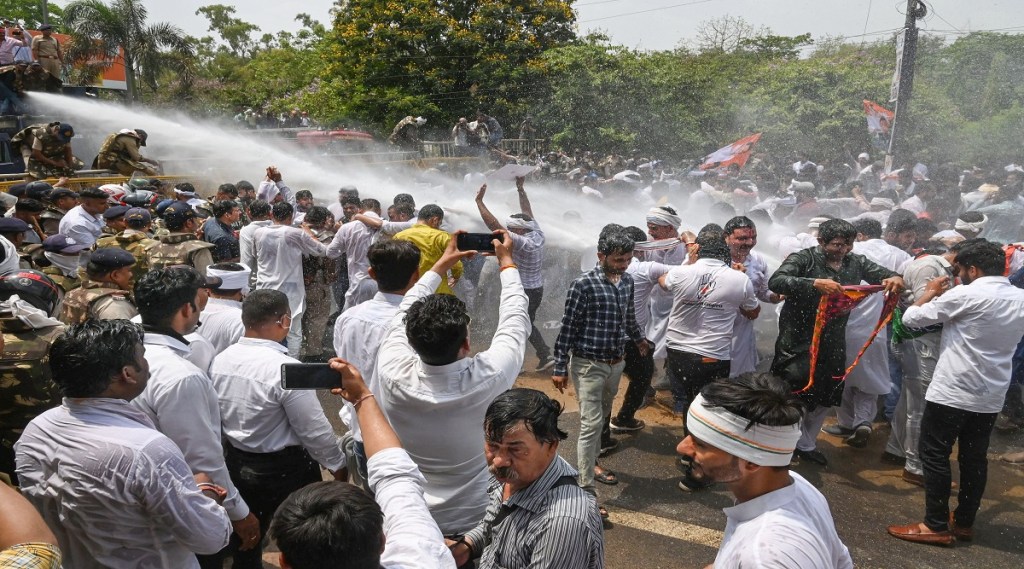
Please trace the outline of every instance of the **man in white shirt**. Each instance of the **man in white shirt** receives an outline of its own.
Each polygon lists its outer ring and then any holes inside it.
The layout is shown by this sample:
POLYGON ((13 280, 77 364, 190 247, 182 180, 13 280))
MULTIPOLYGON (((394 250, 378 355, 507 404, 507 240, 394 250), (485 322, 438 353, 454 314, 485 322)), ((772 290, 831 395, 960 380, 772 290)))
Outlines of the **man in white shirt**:
POLYGON ((728 381, 717 381, 706 386, 690 405, 687 418, 688 436, 677 446, 677 452, 690 460, 691 468, 703 478, 726 485, 737 503, 725 510, 727 521, 722 542, 712 567, 785 567, 791 569, 853 569, 850 553, 837 534, 828 504, 824 496, 801 476, 788 469, 801 429, 802 405, 785 383, 768 374, 744 374, 728 381))
MULTIPOLYGON (((343 476, 344 455, 314 391, 308 390, 284 390, 281 384, 282 364, 298 364, 298 360, 288 356, 282 342, 289 333, 290 305, 285 293, 274 290, 256 290, 246 297, 242 309, 245 336, 216 357, 211 369, 211 379, 218 398, 224 437, 228 444, 225 449, 228 469, 240 492, 258 519, 264 535, 276 509, 291 492, 322 479, 319 464, 331 471, 336 477, 343 476)), ((234 553, 233 567, 241 569, 262 569, 262 546, 250 549, 234 553)))
POLYGON ((502 285, 497 327, 488 350, 471 357, 468 330, 470 318, 463 303, 456 296, 434 293, 456 262, 475 253, 457 250, 454 236, 436 263, 406 294, 380 347, 376 372, 381 405, 409 453, 420 468, 427 481, 424 490, 432 515, 445 535, 461 534, 473 527, 483 518, 487 502, 486 490, 488 475, 482 440, 483 421, 487 406, 499 394, 512 386, 522 366, 529 328, 528 303, 517 269, 512 262, 512 239, 502 231, 502 241, 494 240, 502 285))
POLYGON ((281 173, 274 167, 272 166, 267 168, 267 174, 265 179, 261 182, 256 194, 258 199, 263 200, 271 204, 282 202, 288 203, 294 207, 296 205, 294 192, 283 182, 281 173))
MULTIPOLYGON (((88 188, 79 192, 79 204, 67 212, 59 223, 59 233, 72 238, 78 243, 91 247, 101 235, 104 224, 102 215, 109 208, 108 195, 97 188, 88 188)), ((88 262, 89 254, 86 250, 80 254, 80 262, 83 267, 88 262)))
POLYGON ((339 189, 338 197, 338 201, 327 206, 337 222, 342 223, 350 221, 359 209, 359 193, 357 188, 353 186, 345 186, 339 189), (354 201, 347 199, 348 198, 354 198, 354 201))
MULTIPOLYGON (((671 383, 676 409, 685 410, 704 386, 713 381, 729 377, 734 325, 737 313, 754 320, 759 314, 760 308, 750 279, 730 266, 731 253, 718 230, 703 230, 696 239, 697 259, 693 264, 676 267, 658 280, 662 288, 673 294, 673 308, 669 319, 667 339, 669 365, 672 372, 671 383)), ((688 468, 679 486, 683 491, 692 491, 707 486, 711 481, 702 480, 688 468)))
POLYGON ((300 354, 302 336, 301 329, 302 314, 305 310, 305 288, 302 269, 302 255, 325 256, 328 248, 316 238, 305 224, 302 229, 292 227, 293 207, 286 202, 278 202, 272 208, 273 224, 256 230, 254 234, 254 241, 257 264, 256 289, 271 289, 283 292, 288 296, 292 312, 291 328, 287 339, 288 352, 291 357, 296 357, 300 354))
MULTIPOLYGON (((333 346, 336 354, 360 370, 365 370, 362 375, 371 392, 379 396, 380 391, 376 376, 377 355, 384 338, 405 294, 419 278, 418 268, 420 252, 410 241, 390 240, 371 245, 367 254, 369 264, 368 275, 377 283, 378 291, 372 299, 342 313, 335 322, 333 346)), ((340 412, 341 418, 349 428, 356 442, 356 455, 359 474, 362 480, 366 480, 366 457, 362 442, 361 430, 353 408, 346 404, 340 412)))
POLYGON ((341 389, 332 390, 357 410, 359 423, 363 425, 370 472, 369 487, 373 497, 351 484, 336 482, 319 482, 295 491, 279 507, 271 525, 271 534, 280 551, 279 564, 284 569, 319 569, 338 566, 343 559, 345 567, 368 567, 390 569, 455 569, 455 562, 435 522, 430 516, 423 494, 424 479, 385 417, 374 396, 354 366, 336 358, 331 361, 331 367, 339 372, 341 389))
POLYGON ((220 505, 223 489, 210 484, 206 473, 189 465, 174 442, 156 430, 149 417, 129 403, 146 389, 151 374, 144 353, 142 329, 126 320, 90 321, 71 327, 53 343, 49 357, 54 381, 64 396, 63 405, 34 418, 15 445, 18 476, 23 494, 34 505, 58 539, 66 567, 90 569, 104 567, 154 567, 199 568, 195 553, 214 553, 227 545, 232 530, 227 515, 220 505))
POLYGON ((248 205, 248 214, 251 222, 239 230, 240 263, 250 268, 254 272, 249 282, 254 283, 257 276, 255 272, 258 268, 254 240, 254 233, 260 228, 269 226, 273 223, 270 204, 262 200, 257 200, 248 205))
MULTIPOLYGON (((752 284, 755 294, 761 302, 774 304, 781 301, 781 297, 769 290, 767 285, 769 273, 767 263, 761 254, 752 250, 757 244, 757 229, 753 221, 745 216, 738 216, 729 220, 724 227, 724 239, 730 250, 731 263, 734 268, 741 268, 752 284)), ((753 321, 739 312, 735 317, 729 376, 734 377, 743 373, 754 372, 759 362, 753 321)))
MULTIPOLYGON (((368 273, 369 264, 367 252, 374 239, 376 232, 370 224, 349 222, 340 227, 327 249, 327 257, 333 259, 345 255, 349 285, 345 295, 344 310, 346 311, 372 298, 377 291, 377 285, 368 273)), ((378 200, 362 200, 360 207, 360 215, 370 219, 380 219, 380 205, 378 200), (376 210, 372 209, 375 204, 376 210)))
POLYGON ((555 365, 549 348, 540 331, 534 324, 535 318, 543 298, 543 273, 545 236, 537 221, 524 187, 525 178, 517 177, 516 184, 521 213, 510 215, 503 226, 483 202, 487 188, 486 184, 482 185, 476 196, 476 205, 485 224, 491 231, 507 229, 513 241, 513 261, 517 267, 521 276, 525 292, 529 299, 528 311, 531 323, 530 343, 533 347, 538 358, 538 364, 535 371, 541 372, 555 365))
POLYGON ((200 326, 197 332, 212 344, 215 354, 219 354, 239 340, 244 335, 244 326, 242 322, 242 301, 249 292, 249 276, 251 272, 250 267, 237 263, 222 263, 211 265, 207 269, 207 277, 220 279, 221 284, 214 288, 209 289, 210 297, 200 316, 200 326))
POLYGON ((973 527, 987 481, 987 452, 991 432, 1010 383, 1013 353, 1024 332, 1024 291, 1013 286, 1003 274, 1005 262, 1003 250, 996 243, 982 241, 967 245, 956 253, 955 259, 962 285, 950 289, 950 279, 944 276, 930 281, 924 292, 903 315, 903 325, 915 327, 943 324, 939 358, 926 394, 926 402, 921 424, 920 453, 924 475, 926 514, 923 522, 888 528, 889 533, 897 538, 915 542, 949 544, 956 540, 969 541, 973 539, 973 527), (951 515, 949 505, 951 478, 949 457, 955 443, 959 446, 960 487, 957 510, 951 515))
MULTIPOLYGON (((134 292, 145 335, 143 341, 150 370, 150 378, 146 389, 130 403, 146 415, 156 428, 178 446, 192 471, 207 473, 213 481, 227 490, 224 505, 244 548, 256 547, 259 534, 258 521, 238 492, 228 472, 221 442, 221 420, 216 393, 206 372, 187 360, 192 351, 185 335, 195 332, 207 294, 206 290, 211 284, 191 266, 151 270, 135 284, 134 292)), ((220 562, 220 555, 214 555, 200 560, 203 567, 213 567, 220 562)))

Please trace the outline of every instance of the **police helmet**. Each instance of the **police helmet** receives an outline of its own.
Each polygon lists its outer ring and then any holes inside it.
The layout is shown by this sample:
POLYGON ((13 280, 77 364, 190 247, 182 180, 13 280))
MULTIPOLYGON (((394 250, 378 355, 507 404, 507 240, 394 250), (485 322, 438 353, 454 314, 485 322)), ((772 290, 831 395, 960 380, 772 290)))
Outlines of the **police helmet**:
POLYGON ((149 208, 153 204, 155 193, 149 190, 139 189, 126 195, 123 200, 123 204, 133 207, 149 208))
POLYGON ((53 316, 63 296, 62 290, 47 275, 35 270, 20 269, 0 276, 0 300, 6 300, 15 295, 39 309, 44 311, 48 316, 53 316))

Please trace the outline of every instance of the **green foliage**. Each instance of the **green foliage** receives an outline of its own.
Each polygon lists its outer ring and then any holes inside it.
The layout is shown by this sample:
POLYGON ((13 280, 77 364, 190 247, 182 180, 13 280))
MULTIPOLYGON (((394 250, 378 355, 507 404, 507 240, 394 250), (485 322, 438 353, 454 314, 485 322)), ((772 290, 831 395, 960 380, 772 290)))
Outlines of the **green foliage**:
MULTIPOLYGON (((31 29, 37 29, 43 23, 42 12, 42 3, 38 0, 5 0, 1 16, 14 21, 31 29)), ((52 2, 47 3, 48 22, 59 31, 63 29, 63 10, 52 2)))

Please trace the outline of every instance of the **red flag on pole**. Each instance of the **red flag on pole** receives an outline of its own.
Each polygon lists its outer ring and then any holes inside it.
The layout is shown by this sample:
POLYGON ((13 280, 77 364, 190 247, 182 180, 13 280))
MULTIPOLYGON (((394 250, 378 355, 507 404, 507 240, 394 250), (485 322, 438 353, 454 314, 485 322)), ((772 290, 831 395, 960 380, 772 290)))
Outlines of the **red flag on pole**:
POLYGON ((756 133, 736 141, 722 148, 707 156, 699 168, 705 170, 716 168, 724 168, 733 164, 743 167, 751 155, 753 146, 761 138, 761 133, 756 133))

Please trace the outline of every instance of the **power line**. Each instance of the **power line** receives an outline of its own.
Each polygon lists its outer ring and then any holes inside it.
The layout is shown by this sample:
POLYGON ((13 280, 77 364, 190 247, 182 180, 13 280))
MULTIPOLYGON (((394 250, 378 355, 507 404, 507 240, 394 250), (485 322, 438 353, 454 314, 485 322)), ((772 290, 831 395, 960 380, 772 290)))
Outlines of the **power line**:
POLYGON ((631 12, 625 13, 582 21, 576 22, 581 24, 629 16, 658 11, 693 5, 706 3, 716 1, 714 0, 698 0, 696 1, 683 3, 655 8, 631 12))
POLYGON ((935 10, 934 5, 929 6, 929 7, 932 14, 946 24, 955 30, 962 33, 962 31, 956 26, 944 18, 935 10))
POLYGON ((622 1, 624 0, 598 0, 600 1, 588 2, 580 4, 576 4, 575 7, 579 7, 597 5, 622 1))
MULTIPOLYGON (((864 23, 863 34, 867 34, 867 29, 869 22, 872 6, 872 0, 869 0, 869 3, 864 23)), ((863 40, 862 43, 863 45, 863 40)))

